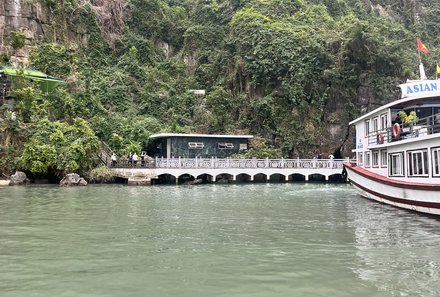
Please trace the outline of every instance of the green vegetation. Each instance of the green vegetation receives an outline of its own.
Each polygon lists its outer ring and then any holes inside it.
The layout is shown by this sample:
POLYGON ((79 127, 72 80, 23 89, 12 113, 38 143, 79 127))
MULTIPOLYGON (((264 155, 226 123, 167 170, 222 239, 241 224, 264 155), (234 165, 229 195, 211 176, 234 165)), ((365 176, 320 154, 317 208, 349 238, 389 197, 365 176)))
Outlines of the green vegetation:
POLYGON ((22 154, 18 159, 18 164, 22 169, 39 174, 54 174, 59 176, 76 171, 80 169, 85 170, 90 169, 96 158, 96 153, 99 147, 99 143, 94 133, 86 121, 77 117, 72 124, 57 121, 51 122, 46 118, 38 120, 33 135, 26 141, 22 154))
POLYGON ((99 165, 101 166, 96 167, 86 174, 86 176, 88 180, 94 183, 108 183, 113 181, 113 172, 108 167, 104 165, 99 165))
POLYGON ((22 32, 11 32, 11 45, 15 50, 18 49, 23 48, 25 44, 25 34, 22 32))
MULTIPOLYGON (((44 41, 34 45, 30 57, 31 67, 66 81, 66 85, 46 94, 24 79, 13 83, 14 107, 1 109, 0 130, 2 134, 0 148, 1 170, 6 172, 16 168, 39 174, 61 174, 74 171, 84 172, 97 165, 96 159, 99 149, 99 140, 103 140, 119 155, 146 148, 150 134, 162 132, 222 133, 252 134, 263 140, 246 153, 246 157, 314 157, 319 152, 331 154, 350 140, 344 131, 337 135, 329 135, 330 126, 344 127, 365 108, 369 109, 396 97, 396 84, 410 78, 416 78, 418 58, 415 43, 416 38, 421 38, 433 54, 422 56, 426 66, 434 65, 440 51, 439 23, 440 5, 427 0, 415 1, 339 0, 245 0, 223 1, 156 0, 68 1, 39 0, 52 14, 54 22, 44 41), (193 95, 193 89, 206 89, 206 96, 193 95), (17 115, 12 121, 11 112, 17 115)), ((15 34, 14 49, 22 46, 20 34, 15 34)), ((427 67, 427 76, 434 76, 435 67, 427 67)))

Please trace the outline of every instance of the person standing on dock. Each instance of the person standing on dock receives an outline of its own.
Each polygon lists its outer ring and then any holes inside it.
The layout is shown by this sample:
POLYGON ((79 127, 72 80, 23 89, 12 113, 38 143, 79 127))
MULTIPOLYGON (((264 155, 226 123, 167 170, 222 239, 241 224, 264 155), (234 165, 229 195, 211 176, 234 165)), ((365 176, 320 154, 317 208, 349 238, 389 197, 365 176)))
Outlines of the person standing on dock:
POLYGON ((115 154, 113 152, 111 158, 111 163, 113 167, 115 167, 117 163, 117 159, 115 154))
POLYGON ((138 156, 136 152, 135 152, 132 157, 133 163, 133 165, 135 168, 138 160, 138 156))
POLYGON ((145 166, 145 161, 146 153, 147 152, 143 151, 141 153, 141 167, 145 166))

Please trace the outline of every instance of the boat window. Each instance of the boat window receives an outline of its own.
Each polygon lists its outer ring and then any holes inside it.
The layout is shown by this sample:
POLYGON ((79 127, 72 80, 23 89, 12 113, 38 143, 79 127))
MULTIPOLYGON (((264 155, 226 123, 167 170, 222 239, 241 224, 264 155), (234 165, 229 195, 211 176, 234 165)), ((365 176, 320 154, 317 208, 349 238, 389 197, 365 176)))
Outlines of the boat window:
POLYGON ((372 166, 375 167, 379 167, 379 150, 376 150, 372 151, 372 166))
POLYGON ((359 152, 357 158, 357 165, 362 166, 363 164, 363 153, 361 152, 359 152))
POLYGON ((432 161, 433 169, 432 167, 433 172, 433 176, 440 177, 440 148, 433 148, 432 151, 432 161))
POLYGON ((387 167, 387 150, 381 150, 381 167, 387 167))
POLYGON ((368 136, 370 133, 370 122, 371 121, 367 120, 366 119, 364 128, 365 132, 365 136, 368 136))
POLYGON ((365 152, 365 167, 370 167, 371 165, 371 152, 367 151, 369 152, 365 152))
POLYGON ((419 119, 431 116, 433 115, 433 112, 432 107, 418 107, 420 108, 416 108, 415 111, 419 119))
POLYGON ((188 142, 188 147, 192 149, 203 149, 204 147, 204 143, 202 142, 188 142))
POLYGON ((374 132, 378 131, 378 117, 374 117, 376 118, 373 118, 373 130, 374 132))
POLYGON ((424 176, 428 175, 428 153, 426 149, 425 150, 409 151, 408 154, 408 176, 424 176))
POLYGON ((404 170, 403 153, 392 153, 394 154, 390 154, 390 158, 389 163, 390 161, 389 171, 389 175, 392 176, 403 176, 404 174, 404 170))
POLYGON ((380 117, 380 126, 381 130, 386 130, 386 129, 388 125, 388 114, 382 114, 380 117))

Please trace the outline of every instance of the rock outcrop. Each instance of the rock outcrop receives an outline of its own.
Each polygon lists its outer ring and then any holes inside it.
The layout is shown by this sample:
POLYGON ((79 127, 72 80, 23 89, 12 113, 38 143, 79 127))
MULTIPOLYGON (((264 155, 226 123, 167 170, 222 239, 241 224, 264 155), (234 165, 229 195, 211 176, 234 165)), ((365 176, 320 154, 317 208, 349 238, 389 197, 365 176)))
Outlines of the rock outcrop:
POLYGON ((19 185, 26 185, 30 183, 30 181, 27 177, 25 173, 20 171, 17 171, 16 173, 10 176, 10 180, 9 184, 10 186, 19 185))
POLYGON ((60 186, 86 186, 88 183, 79 175, 75 173, 69 173, 71 174, 67 174, 60 182, 60 186))

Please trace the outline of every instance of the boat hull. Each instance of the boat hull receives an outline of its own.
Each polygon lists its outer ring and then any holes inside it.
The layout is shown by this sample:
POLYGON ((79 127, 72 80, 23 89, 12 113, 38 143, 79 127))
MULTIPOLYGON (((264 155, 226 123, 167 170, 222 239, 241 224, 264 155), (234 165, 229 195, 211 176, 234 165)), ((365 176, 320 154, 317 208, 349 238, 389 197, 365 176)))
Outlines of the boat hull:
POLYGON ((347 177, 350 182, 359 192, 362 196, 379 202, 410 210, 429 214, 440 215, 440 184, 427 184, 399 181, 375 174, 370 172, 364 168, 355 165, 347 162, 344 166, 347 173, 347 177))

